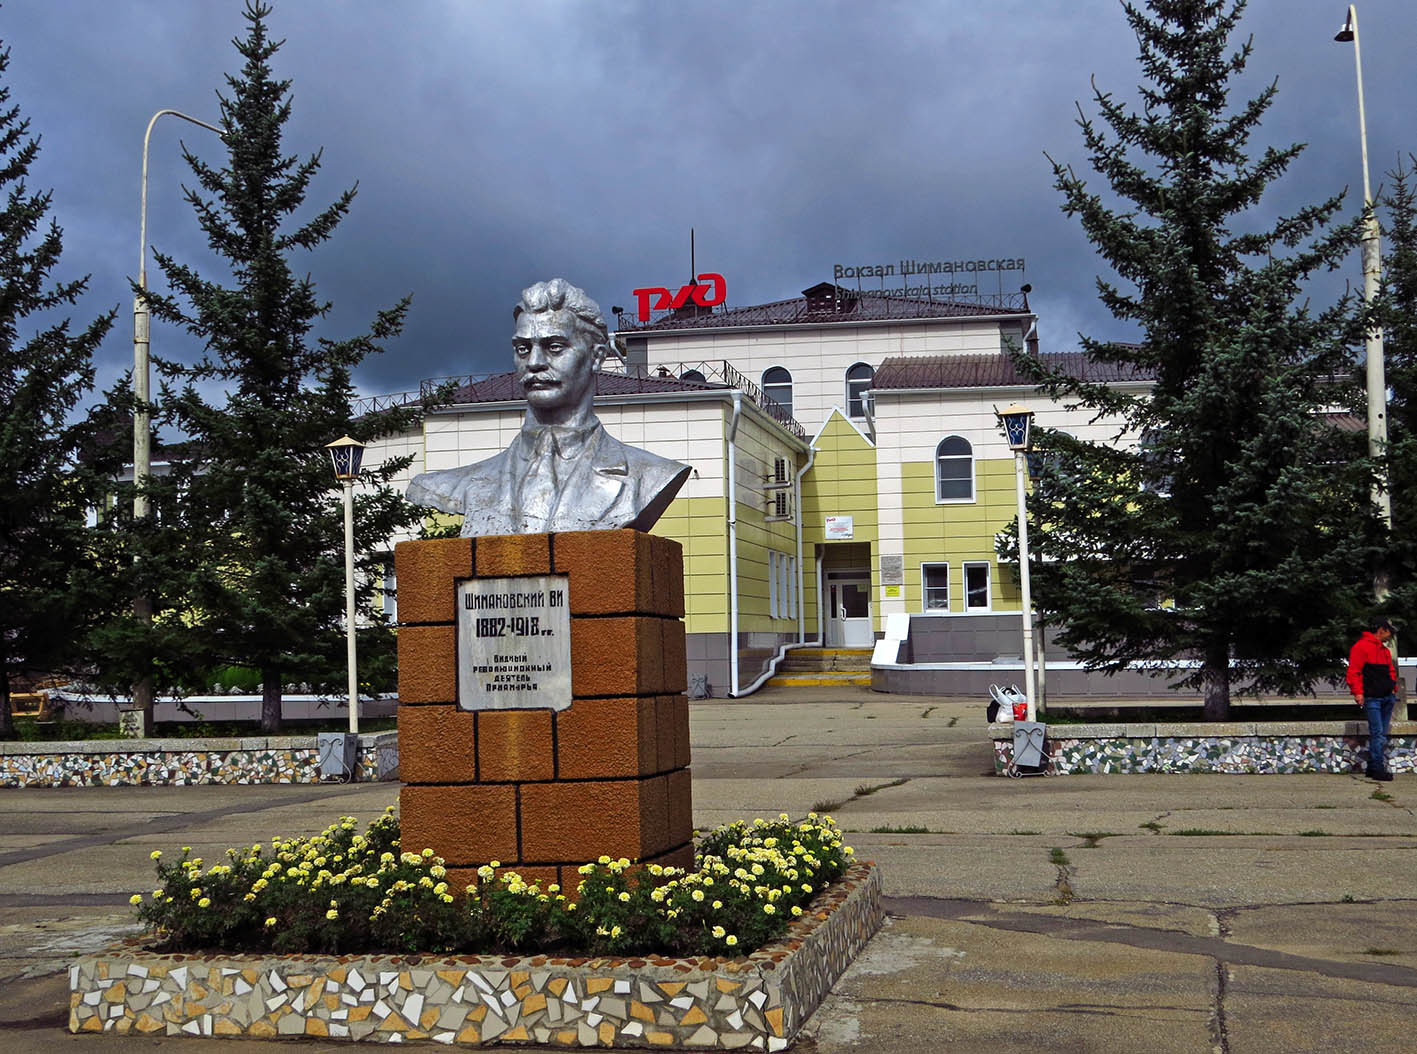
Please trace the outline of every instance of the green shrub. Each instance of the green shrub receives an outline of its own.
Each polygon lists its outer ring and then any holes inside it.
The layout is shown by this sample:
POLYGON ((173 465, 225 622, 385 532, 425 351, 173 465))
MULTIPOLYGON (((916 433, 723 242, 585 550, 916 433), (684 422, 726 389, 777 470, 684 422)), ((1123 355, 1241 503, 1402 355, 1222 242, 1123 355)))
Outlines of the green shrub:
POLYGON ((581 867, 576 898, 569 898, 554 884, 542 889, 494 862, 478 869, 478 884, 451 889, 442 860, 426 848, 417 853, 401 851, 398 822, 391 807, 361 835, 348 817, 311 839, 272 839, 269 845, 227 850, 227 862, 206 867, 185 848, 179 861, 165 864, 157 850, 158 889, 131 898, 148 930, 165 950, 296 953, 516 953, 530 951, 627 955, 640 953, 742 955, 779 936, 813 896, 841 876, 852 855, 831 817, 737 823, 711 831, 700 841, 694 872, 602 857, 581 867))

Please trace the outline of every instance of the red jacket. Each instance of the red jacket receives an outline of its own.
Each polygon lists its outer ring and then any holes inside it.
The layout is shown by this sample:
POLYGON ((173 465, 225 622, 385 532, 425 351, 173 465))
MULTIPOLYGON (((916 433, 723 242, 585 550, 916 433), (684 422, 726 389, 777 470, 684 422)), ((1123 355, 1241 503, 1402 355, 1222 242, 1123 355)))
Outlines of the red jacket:
MULTIPOLYGON (((1373 694, 1364 690, 1364 669, 1368 666, 1384 666, 1388 671, 1393 685, 1396 685, 1398 673, 1387 646, 1377 638, 1376 634, 1365 630, 1351 649, 1346 679, 1351 691, 1355 697, 1373 694)), ((1368 674, 1370 679, 1379 672, 1375 670, 1368 674)))

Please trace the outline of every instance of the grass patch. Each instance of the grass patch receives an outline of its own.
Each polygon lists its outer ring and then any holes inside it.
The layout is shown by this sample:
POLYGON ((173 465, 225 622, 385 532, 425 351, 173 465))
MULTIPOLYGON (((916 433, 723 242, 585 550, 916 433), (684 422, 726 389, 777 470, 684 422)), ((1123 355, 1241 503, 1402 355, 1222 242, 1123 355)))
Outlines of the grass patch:
POLYGON ((1340 899, 1342 903, 1356 903, 1357 901, 1353 894, 1345 893, 1340 899))
POLYGON ((1337 809, 1338 806, 1330 804, 1321 804, 1312 806, 1310 807, 1314 809, 1329 810, 1337 809))
POLYGON ((1172 836, 1197 837, 1233 836, 1242 833, 1215 829, 1197 828, 1184 828, 1168 832, 1172 836))
POLYGON ((1056 866, 1063 867, 1069 866, 1070 861, 1065 852, 1060 848, 1051 848, 1049 855, 1050 862, 1056 866))
POLYGON ((871 828, 869 833, 878 834, 926 834, 937 833, 926 827, 918 825, 884 825, 871 828))
POLYGON ((903 785, 909 781, 908 778, 901 778, 886 783, 871 785, 858 785, 854 791, 855 797, 864 797, 875 793, 880 790, 887 789, 903 785))
POLYGON ((1370 795, 1370 799, 1382 802, 1392 802, 1393 796, 1380 789, 1375 789, 1370 795))
POLYGON ((1158 834, 1164 827, 1157 821, 1152 820, 1138 825, 1140 829, 1148 829, 1158 834))
POLYGON ((950 718, 947 725, 948 728, 952 728, 956 726, 959 720, 959 716, 955 715, 950 718))
POLYGON ((1402 950, 1395 949, 1370 947, 1363 951, 1363 955, 1374 956, 1395 956, 1403 954, 1402 950))
POLYGON ((1096 848, 1102 839, 1115 836, 1114 832, 1068 832, 1073 837, 1083 839, 1084 843, 1081 848, 1088 849, 1096 848))
POLYGON ((1043 832, 1036 830, 1018 829, 1014 829, 1007 833, 1011 835, 1028 836, 1034 836, 1041 835, 1043 832))
POLYGON ((931 713, 938 708, 935 704, 926 708, 920 715, 923 718, 928 718, 931 713))
POLYGON ((1330 837, 1331 833, 1321 830, 1306 830, 1298 833, 1298 836, 1303 837, 1330 837))
POLYGON ((813 804, 810 811, 821 814, 833 813, 846 804, 845 800, 836 801, 828 800, 822 800, 813 804))

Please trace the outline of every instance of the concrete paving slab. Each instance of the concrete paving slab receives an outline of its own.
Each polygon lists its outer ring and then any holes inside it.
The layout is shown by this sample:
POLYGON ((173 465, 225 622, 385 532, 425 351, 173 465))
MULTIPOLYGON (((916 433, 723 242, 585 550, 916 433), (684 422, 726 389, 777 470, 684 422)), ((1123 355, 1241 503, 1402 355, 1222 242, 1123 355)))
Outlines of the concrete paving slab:
POLYGON ((1248 966, 1234 966, 1226 969, 1224 1035, 1229 1054, 1269 1054, 1276 1051, 1315 1051, 1366 1054, 1412 1050, 1414 1022, 1417 1018, 1417 988, 1248 966))
POLYGON ((1345 961, 1400 966, 1417 971, 1417 899, 1405 901, 1310 904, 1235 909, 1224 914, 1224 929, 1228 940, 1288 954, 1345 961))
POLYGON ((1215 969, 1205 957, 1145 950, 1092 947, 1040 935, 1007 934, 965 922, 912 917, 893 920, 843 977, 806 1027, 820 1054, 910 1054, 941 1051, 1104 1050, 1197 1051, 1211 1049, 1215 969))

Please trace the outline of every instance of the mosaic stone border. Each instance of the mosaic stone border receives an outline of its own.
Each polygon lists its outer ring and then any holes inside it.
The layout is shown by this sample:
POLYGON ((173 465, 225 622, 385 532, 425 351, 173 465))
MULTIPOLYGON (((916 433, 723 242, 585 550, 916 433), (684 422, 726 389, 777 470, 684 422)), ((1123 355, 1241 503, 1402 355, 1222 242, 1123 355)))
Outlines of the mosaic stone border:
MULTIPOLYGON (((1047 774, 1206 773, 1245 774, 1338 773, 1362 772, 1367 762, 1367 722, 1340 722, 1056 725, 1049 728, 1047 774)), ((1387 765, 1394 772, 1417 772, 1417 721, 1394 721, 1389 734, 1387 765)), ((996 774, 1005 775, 1012 758, 1012 726, 1008 724, 990 725, 996 774)))
MULTIPOLYGON (((299 784, 321 782, 318 750, 315 736, 224 739, 146 739, 0 743, 0 787, 47 787, 236 784, 299 784)), ((356 781, 385 781, 398 779, 398 732, 390 731, 361 736, 356 773, 356 781)))
POLYGON ((552 1046, 783 1050, 882 923, 881 877, 874 863, 854 864, 839 882, 820 894, 780 940, 738 959, 497 957, 181 955, 145 952, 135 937, 70 967, 71 1033, 264 1037, 307 1036, 385 1042, 425 1039, 459 1045, 534 1043, 552 1046))

